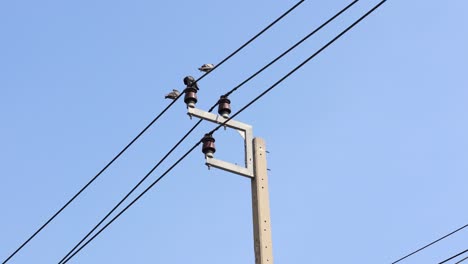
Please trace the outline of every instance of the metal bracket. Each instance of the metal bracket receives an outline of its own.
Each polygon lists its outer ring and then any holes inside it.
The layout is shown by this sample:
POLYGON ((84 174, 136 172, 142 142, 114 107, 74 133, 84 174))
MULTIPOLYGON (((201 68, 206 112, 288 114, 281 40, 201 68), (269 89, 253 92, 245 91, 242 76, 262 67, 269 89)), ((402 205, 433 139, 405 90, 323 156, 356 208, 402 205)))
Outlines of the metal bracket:
MULTIPOLYGON (((253 133, 252 126, 243 123, 235 120, 230 120, 224 124, 225 126, 236 130, 240 133, 244 140, 245 163, 245 167, 242 167, 235 164, 212 158, 206 156, 206 165, 231 172, 245 177, 254 178, 253 163, 253 147, 252 143, 253 137, 253 133)), ((195 108, 188 107, 188 114, 190 117, 194 116, 199 118, 205 120, 218 124, 222 124, 228 119, 221 116, 195 108)))

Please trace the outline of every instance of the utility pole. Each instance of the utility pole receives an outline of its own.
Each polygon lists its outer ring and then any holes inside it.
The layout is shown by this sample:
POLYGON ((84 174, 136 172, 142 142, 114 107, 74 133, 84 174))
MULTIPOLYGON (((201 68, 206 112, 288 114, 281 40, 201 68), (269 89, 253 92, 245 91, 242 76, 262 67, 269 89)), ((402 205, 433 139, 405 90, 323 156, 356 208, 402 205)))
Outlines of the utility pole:
POLYGON ((251 181, 254 245, 255 259, 255 264, 273 264, 272 240, 269 201, 268 181, 266 157, 266 148, 265 141, 260 138, 253 138, 252 126, 232 119, 226 122, 229 118, 231 112, 230 105, 230 100, 226 97, 222 96, 218 102, 218 115, 195 108, 197 100, 196 94, 197 90, 196 84, 184 79, 187 85, 184 102, 187 104, 188 114, 191 118, 195 117, 218 124, 223 124, 227 127, 238 131, 244 139, 245 166, 241 166, 213 158, 216 149, 214 144, 215 140, 212 135, 206 134, 202 141, 203 145, 202 151, 205 155, 205 164, 209 167, 213 167, 227 171, 249 178, 251 181))
POLYGON ((265 141, 260 138, 254 138, 253 142, 254 156, 254 178, 251 179, 252 197, 253 222, 254 228, 255 264, 260 264, 273 263, 271 228, 270 212, 269 205, 269 198, 268 181, 266 157, 266 148, 265 141))

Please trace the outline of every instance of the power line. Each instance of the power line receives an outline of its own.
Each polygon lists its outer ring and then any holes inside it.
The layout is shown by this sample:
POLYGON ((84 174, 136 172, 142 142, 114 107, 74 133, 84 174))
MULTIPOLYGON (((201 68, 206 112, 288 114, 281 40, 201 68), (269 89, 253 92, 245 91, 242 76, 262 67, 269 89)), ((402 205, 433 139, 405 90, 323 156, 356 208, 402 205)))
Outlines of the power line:
MULTIPOLYGON (((468 252, 468 249, 465 250, 447 259, 443 260, 443 261, 438 263, 438 264, 442 264, 447 262, 459 256, 464 254, 464 253, 468 252)), ((461 262, 456 262, 459 263, 461 262)))
POLYGON ((232 119, 249 107, 258 100, 278 85, 303 66, 333 43, 341 37, 365 18, 387 1, 388 0, 382 0, 376 5, 357 20, 349 26, 334 38, 313 54, 296 67, 283 77, 255 98, 250 102, 229 118, 212 130, 207 134, 212 134, 225 125, 228 121, 232 119))
POLYGON ((459 264, 465 261, 466 260, 468 260, 468 256, 466 257, 455 263, 455 264, 459 264))
POLYGON ((219 63, 210 71, 201 76, 200 78, 195 81, 199 81, 204 78, 207 74, 215 69, 221 65, 249 44, 254 40, 261 35, 271 27, 287 15, 297 7, 305 1, 306 0, 301 0, 274 21, 244 44, 219 63))
POLYGON ((146 175, 119 201, 91 230, 64 256, 58 263, 65 263, 64 260, 73 253, 73 251, 81 245, 99 226, 131 195, 159 166, 182 142, 186 139, 201 122, 203 120, 199 120, 172 148, 146 175))
POLYGON ((68 257, 68 258, 63 261, 62 263, 66 263, 80 251, 87 245, 104 230, 113 222, 119 217, 137 201, 148 191, 154 186, 163 178, 176 166, 192 152, 201 142, 201 140, 200 140, 188 151, 180 158, 168 169, 158 178, 150 185, 139 195, 123 209, 94 235, 85 243, 68 257))
POLYGON ((392 264, 398 263, 399 262, 421 251, 438 242, 460 231, 467 227, 468 227, 468 224, 465 225, 443 236, 428 244, 410 253, 391 263, 392 264))
POLYGON ((27 244, 39 233, 53 220, 87 188, 109 167, 142 135, 171 107, 179 98, 178 97, 174 100, 159 114, 129 143, 102 169, 87 183, 67 202, 38 229, 21 245, 6 259, 4 260, 3 264, 7 263, 11 258, 15 255, 27 244))
POLYGON ((254 74, 228 92, 224 96, 228 96, 260 73, 267 68, 273 64, 291 51, 301 44, 306 40, 322 29, 324 27, 348 9, 359 1, 360 0, 355 0, 348 5, 329 19, 311 32, 302 39, 295 44, 276 58, 262 68, 254 74))
MULTIPOLYGON (((384 3, 387 0, 383 0, 366 13, 329 42, 299 65, 265 91, 258 96, 221 124, 208 134, 212 134, 217 131, 220 127, 246 109, 263 96, 270 91, 275 87, 316 56, 360 22, 384 3)), ((198 146, 202 142, 200 140, 174 164, 149 186, 129 204, 87 241, 75 251, 67 258, 59 263, 65 264, 93 240, 112 223, 119 217, 128 209, 140 198, 148 191, 158 183, 161 178, 165 176, 181 161, 198 146)))
MULTIPOLYGON (((125 200, 142 184, 163 161, 186 139, 203 120, 201 118, 169 151, 150 171, 150 172, 143 177, 117 204, 81 239, 59 262, 60 264, 93 233, 125 200)), ((295 48, 313 35, 352 6, 360 0, 355 0, 318 27, 290 48, 277 57, 258 71, 236 86, 225 95, 227 96, 232 93, 252 79, 291 51, 295 48)), ((210 113, 217 105, 217 102, 209 110, 210 113)))
MULTIPOLYGON (((2 264, 6 263, 15 255, 27 244, 39 233, 52 221, 71 203, 86 189, 110 166, 142 135, 174 104, 182 95, 181 94, 174 100, 159 114, 129 143, 100 171, 87 183, 67 202, 51 217, 37 230, 5 260, 2 264)), ((213 69, 206 73, 196 80, 196 82, 199 81, 224 63, 244 48, 278 22, 304 2, 306 0, 301 0, 276 19, 261 31, 224 59, 216 65, 213 69)))

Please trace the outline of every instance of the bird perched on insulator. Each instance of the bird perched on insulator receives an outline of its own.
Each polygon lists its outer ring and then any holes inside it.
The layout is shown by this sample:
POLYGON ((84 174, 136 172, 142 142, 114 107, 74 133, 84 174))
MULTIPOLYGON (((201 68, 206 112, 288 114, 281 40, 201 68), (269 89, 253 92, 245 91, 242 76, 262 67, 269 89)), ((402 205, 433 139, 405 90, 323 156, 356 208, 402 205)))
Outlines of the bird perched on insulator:
POLYGON ((203 64, 202 66, 198 68, 200 71, 205 72, 210 72, 214 67, 214 65, 212 64, 203 64))
POLYGON ((180 93, 177 89, 173 89, 173 91, 165 95, 165 99, 171 99, 173 100, 177 98, 180 94, 180 93))
POLYGON ((190 76, 186 76, 183 80, 184 84, 187 85, 187 88, 196 88, 194 89, 199 90, 198 86, 194 77, 190 76))

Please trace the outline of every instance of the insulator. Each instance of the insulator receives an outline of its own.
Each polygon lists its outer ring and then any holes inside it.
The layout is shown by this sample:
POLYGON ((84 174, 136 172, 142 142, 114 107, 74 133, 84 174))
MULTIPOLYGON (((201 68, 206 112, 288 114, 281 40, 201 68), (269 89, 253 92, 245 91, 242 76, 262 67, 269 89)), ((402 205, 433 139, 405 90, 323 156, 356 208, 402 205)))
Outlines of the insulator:
POLYGON ((202 151, 205 155, 206 157, 213 158, 215 151, 216 153, 215 144, 215 140, 212 136, 211 134, 205 134, 205 135, 202 140, 203 145, 202 147, 202 151))
POLYGON ((184 91, 185 94, 184 101, 187 105, 187 107, 189 107, 194 108, 196 103, 197 103, 197 89, 196 89, 192 87, 187 87, 184 91))
POLYGON ((231 107, 230 105, 231 101, 226 97, 228 96, 221 96, 218 102, 218 113, 225 118, 229 118, 229 114, 231 113, 231 107))

